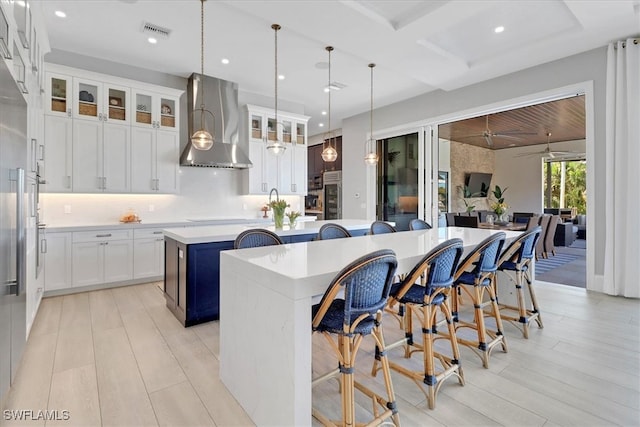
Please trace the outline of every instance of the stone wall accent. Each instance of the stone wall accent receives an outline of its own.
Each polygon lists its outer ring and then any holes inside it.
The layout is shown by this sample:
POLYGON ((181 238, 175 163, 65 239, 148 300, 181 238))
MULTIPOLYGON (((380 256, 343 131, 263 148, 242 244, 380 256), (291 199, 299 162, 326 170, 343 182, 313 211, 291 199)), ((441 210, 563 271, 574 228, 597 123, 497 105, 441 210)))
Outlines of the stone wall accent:
MULTIPOLYGON (((450 146, 450 187, 451 208, 453 212, 464 212, 466 208, 463 197, 463 190, 465 173, 477 172, 494 174, 495 164, 495 156, 493 150, 472 145, 451 141, 450 146)), ((490 210, 491 197, 485 198, 474 198, 466 199, 467 203, 475 206, 475 210, 490 210)), ((495 186, 493 177, 490 188, 495 186)))

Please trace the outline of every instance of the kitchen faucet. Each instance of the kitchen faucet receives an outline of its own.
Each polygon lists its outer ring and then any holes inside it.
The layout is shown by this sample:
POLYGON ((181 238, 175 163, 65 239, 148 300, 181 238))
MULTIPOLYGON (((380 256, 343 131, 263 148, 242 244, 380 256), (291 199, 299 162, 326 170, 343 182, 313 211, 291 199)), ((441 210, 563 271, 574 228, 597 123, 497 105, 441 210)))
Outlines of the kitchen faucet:
POLYGON ((271 189, 269 195, 269 205, 271 205, 271 200, 273 192, 275 192, 276 196, 276 201, 279 201, 279 194, 277 188, 276 189, 275 187, 271 189))

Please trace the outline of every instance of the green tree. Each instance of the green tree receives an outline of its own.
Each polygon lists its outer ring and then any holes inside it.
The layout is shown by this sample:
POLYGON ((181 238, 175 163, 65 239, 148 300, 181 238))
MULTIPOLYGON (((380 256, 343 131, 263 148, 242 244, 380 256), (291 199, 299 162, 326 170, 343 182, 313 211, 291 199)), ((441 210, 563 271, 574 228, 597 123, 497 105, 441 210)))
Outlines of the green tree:
MULTIPOLYGON (((567 161, 565 169, 565 208, 576 208, 578 214, 586 214, 586 161, 581 160, 579 161, 567 161)), ((544 175, 545 181, 545 189, 549 184, 547 181, 547 168, 551 166, 551 206, 544 207, 560 208, 561 176, 561 162, 557 161, 555 162, 549 162, 545 163, 545 171, 544 175)))

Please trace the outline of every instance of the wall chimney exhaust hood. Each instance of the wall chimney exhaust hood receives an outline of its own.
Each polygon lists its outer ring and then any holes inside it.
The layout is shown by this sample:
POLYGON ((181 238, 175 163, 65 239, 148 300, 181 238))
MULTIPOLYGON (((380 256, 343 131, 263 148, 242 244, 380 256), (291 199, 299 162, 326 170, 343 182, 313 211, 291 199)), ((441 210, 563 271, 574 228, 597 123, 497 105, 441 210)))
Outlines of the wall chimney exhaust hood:
MULTIPOLYGON (((253 166, 247 156, 237 144, 239 140, 240 114, 238 106, 238 87, 237 83, 202 75, 194 72, 189 78, 187 92, 188 114, 188 137, 193 133, 194 109, 201 104, 199 88, 206 84, 204 91, 206 95, 205 104, 215 117, 215 124, 207 122, 207 127, 213 134, 215 141, 210 150, 196 150, 189 140, 180 158, 180 165, 188 166, 245 169, 253 166)), ((210 116, 205 115, 205 119, 211 120, 210 116)))

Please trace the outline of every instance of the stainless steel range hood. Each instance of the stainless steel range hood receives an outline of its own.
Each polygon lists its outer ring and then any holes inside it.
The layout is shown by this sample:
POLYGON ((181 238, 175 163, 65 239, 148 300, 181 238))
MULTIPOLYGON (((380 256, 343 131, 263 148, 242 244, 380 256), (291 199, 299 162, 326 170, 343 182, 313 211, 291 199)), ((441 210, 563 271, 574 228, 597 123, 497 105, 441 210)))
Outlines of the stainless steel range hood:
MULTIPOLYGON (((201 105, 202 89, 204 84, 205 102, 205 108, 213 113, 215 117, 215 134, 213 131, 214 127, 210 114, 205 114, 207 129, 213 134, 215 142, 210 150, 196 150, 189 140, 180 158, 180 165, 187 166, 244 169, 252 166, 251 161, 238 145, 239 138, 240 114, 238 106, 238 87, 237 83, 193 73, 188 80, 187 99, 189 111, 188 116, 188 136, 192 135, 194 123, 194 109, 201 105)), ((197 116, 196 125, 200 126, 200 118, 197 116)))

